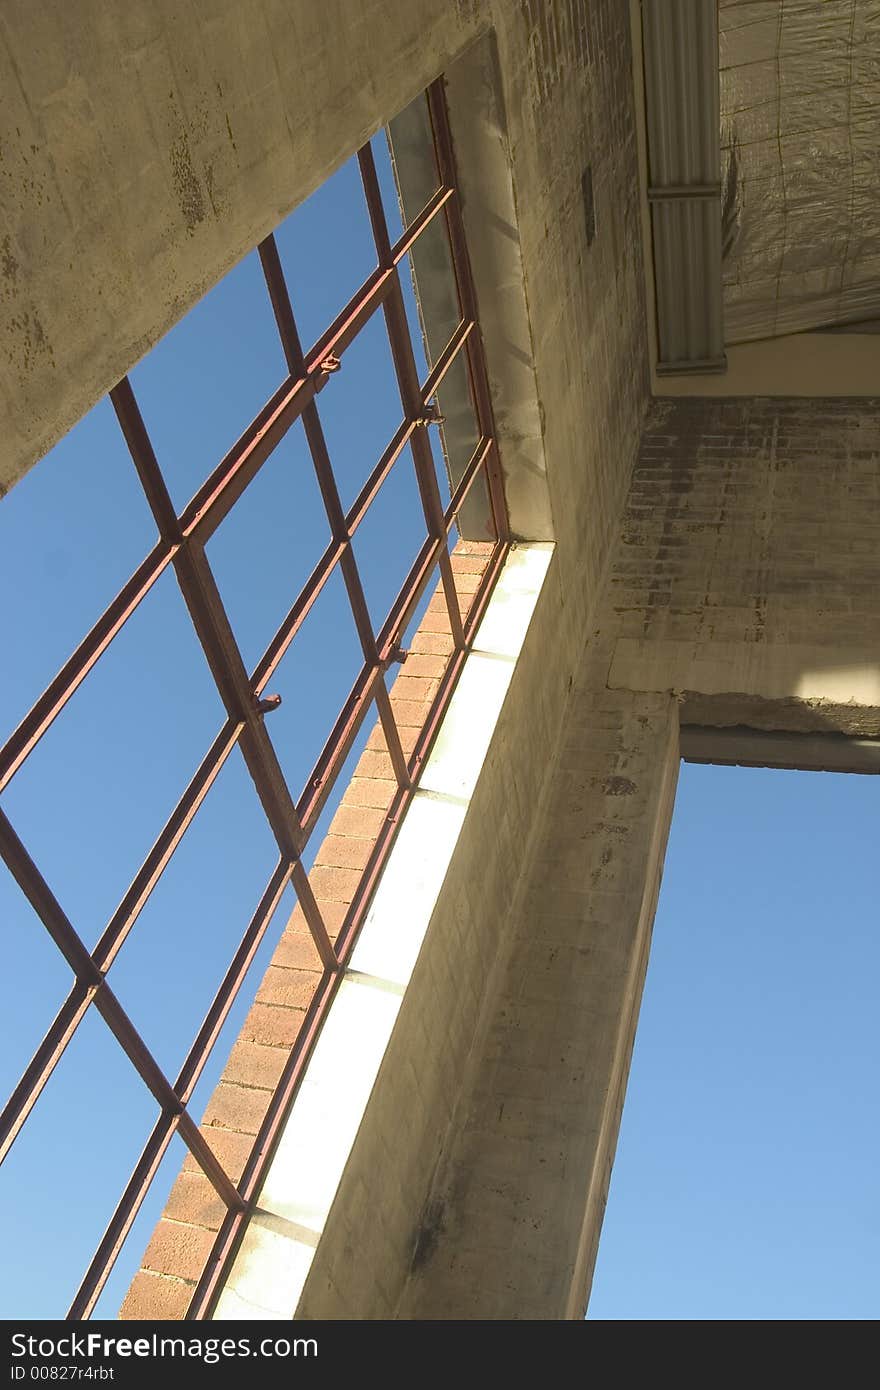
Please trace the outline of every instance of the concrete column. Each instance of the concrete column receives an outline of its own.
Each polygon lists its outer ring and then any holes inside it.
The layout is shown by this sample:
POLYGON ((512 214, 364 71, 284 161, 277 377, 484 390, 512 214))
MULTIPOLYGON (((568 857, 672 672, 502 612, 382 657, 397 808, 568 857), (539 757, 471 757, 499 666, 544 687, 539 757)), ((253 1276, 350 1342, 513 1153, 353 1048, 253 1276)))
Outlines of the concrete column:
POLYGON ((612 1163, 646 964, 678 768, 678 712, 672 697, 608 691, 603 682, 608 652, 596 651, 589 660, 569 707, 562 742, 549 782, 506 958, 500 964, 483 1037, 473 1052, 454 1132, 429 1206, 399 1315, 408 1318, 580 1318, 585 1311, 612 1163))

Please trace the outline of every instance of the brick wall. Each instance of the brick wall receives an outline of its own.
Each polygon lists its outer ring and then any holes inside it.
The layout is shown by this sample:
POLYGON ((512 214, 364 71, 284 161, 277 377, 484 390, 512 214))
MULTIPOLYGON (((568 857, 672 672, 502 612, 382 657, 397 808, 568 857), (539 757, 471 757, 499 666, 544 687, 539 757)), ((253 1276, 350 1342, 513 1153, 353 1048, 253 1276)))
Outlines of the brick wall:
MULTIPOLYGON (((167 53, 196 53, 201 75, 222 74, 223 98, 208 109, 208 139, 188 136, 199 178, 216 133, 223 147, 218 207, 193 230, 180 225, 171 192, 158 180, 167 152, 161 142, 151 167, 149 218, 135 216, 105 170, 86 159, 82 182, 125 211, 124 311, 111 313, 113 332, 105 331, 108 300, 90 294, 97 270, 110 263, 90 210, 85 293, 93 310, 82 317, 83 289, 51 281, 59 313, 44 320, 58 359, 29 379, 28 419, 14 419, 18 469, 37 440, 53 437, 72 415, 108 384, 238 256, 394 111, 401 108, 478 36, 494 29, 522 262, 553 524, 557 550, 429 935, 424 990, 405 999, 391 1045, 401 1059, 414 1048, 426 1065, 420 1077, 398 1067, 396 1083, 426 1125, 397 1135, 381 1105, 372 1104, 351 1163, 352 1184, 392 1147, 396 1168, 370 1213, 358 1212, 356 1259, 346 1247, 352 1230, 331 1212, 306 1291, 305 1306, 330 1317, 345 1301, 331 1278, 334 1261, 364 1293, 382 1268, 387 1306, 396 1308, 414 1248, 425 1249, 431 1214, 424 1207, 437 1166, 468 1103, 461 1076, 491 1020, 484 1012, 515 936, 513 912, 530 846, 545 830, 536 809, 545 793, 557 735, 597 604, 638 444, 647 395, 647 364, 628 7, 619 0, 462 0, 455 5, 375 0, 350 30, 322 27, 312 5, 287 6, 284 21, 306 36, 307 61, 284 65, 266 88, 264 57, 274 46, 264 23, 252 27, 241 4, 207 38, 184 14, 156 24, 156 83, 148 73, 126 112, 125 142, 154 142, 152 103, 165 102, 167 53), (70 388, 60 395, 46 389, 60 374, 70 388), (226 141, 227 116, 235 133, 236 149, 226 141), (93 303, 103 305, 97 333, 93 303)), ((315 960, 296 920, 286 932, 206 1118, 211 1141, 234 1175, 242 1169, 249 1142, 312 986, 315 960)), ((125 1304, 125 1316, 180 1316, 220 1213, 211 1191, 187 1164, 125 1304)), ((357 811, 385 814, 383 750, 372 747, 314 872, 330 927, 337 926, 370 830, 357 811)), ((115 36, 93 17, 72 49, 86 81, 122 71, 134 35, 115 36), (100 26, 101 44, 85 42, 100 26)), ((439 634, 424 628, 424 648, 409 659, 401 681, 433 681, 439 634)), ((426 698, 418 683, 394 695, 409 706, 426 698)), ((357 1313, 370 1315, 365 1293, 357 1313)))
POLYGON ((405 1317, 548 1318, 581 1317, 586 1306, 616 1141, 675 785, 678 719, 695 715, 708 723, 747 722, 785 729, 819 727, 878 733, 880 703, 868 678, 880 672, 880 544, 880 413, 877 402, 685 399, 651 406, 603 601, 596 612, 553 757, 480 1037, 462 1082, 457 1122, 431 1192, 435 1238, 423 1261, 413 1267, 399 1310, 405 1317))
POLYGON ((523 0, 502 22, 498 6, 498 35, 511 140, 518 218, 554 524, 565 603, 559 619, 558 639, 572 669, 581 651, 623 505, 647 402, 648 380, 641 231, 628 5, 617 0, 523 0), (586 172, 593 192, 591 208, 584 205, 586 172))
POLYGON ((676 689, 687 703, 686 717, 709 722, 735 722, 738 716, 760 725, 867 732, 873 718, 866 710, 879 703, 880 613, 876 606, 880 568, 877 528, 880 517, 880 401, 782 399, 702 400, 655 404, 644 436, 615 557, 604 626, 617 637, 608 683, 631 689, 676 689), (725 692, 732 697, 726 714, 717 701, 725 692), (705 699, 716 701, 714 715, 705 699))
MULTIPOLYGON (((234 1182, 240 1177, 272 1095, 323 975, 319 957, 301 910, 297 907, 283 932, 219 1082, 204 1112, 201 1129, 234 1182)), ((183 1317, 226 1210, 207 1178, 188 1155, 120 1311, 122 1319, 183 1317)), ((379 723, 373 728, 308 876, 331 940, 335 941, 398 787, 379 723)), ((390 694, 404 752, 410 753, 429 712, 454 646, 445 601, 439 585, 432 597, 390 694)), ((461 612, 465 616, 493 551, 489 543, 458 541, 451 556, 461 612)))
MULTIPOLYGON (((556 553, 419 959, 338 1196, 324 1230, 297 1314, 304 1317, 515 1316, 539 1316, 542 1302, 531 1297, 550 1260, 567 1269, 566 1254, 517 1211, 517 1195, 490 1164, 475 1176, 473 1205, 465 1220, 456 1218, 462 1173, 508 1141, 492 1129, 500 1107, 507 1115, 504 1077, 484 1089, 485 1110, 474 1111, 476 1089, 498 1062, 487 1049, 501 1011, 510 1010, 509 1032, 525 1057, 534 1050, 534 1077, 557 1046, 552 1038, 546 1054, 535 1018, 517 1023, 517 989, 505 994, 506 963, 516 943, 532 847, 559 833, 541 806, 555 805, 554 752, 568 696, 576 684, 636 455, 647 398, 647 368, 628 7, 617 0, 548 0, 542 3, 493 4, 523 267, 554 529, 556 553), (583 174, 591 169, 595 237, 589 242, 583 174), (459 1163, 473 1119, 486 1143, 459 1163)), ((644 717, 656 719, 652 736, 663 743, 670 701, 654 699, 644 717)), ((662 779, 643 790, 642 808, 656 806, 662 779)), ((551 998, 544 998, 544 1014, 561 1028, 563 1016, 551 998)), ((552 1109, 553 1076, 544 1072, 546 1122, 552 1109)), ((570 1074, 569 1116, 584 1099, 570 1074)), ((525 1126, 530 1095, 511 1108, 525 1126)), ((548 1151, 532 1149, 538 1177, 548 1151)), ((644 928, 635 923, 632 940, 644 941, 644 928)))
POLYGON ((552 1319, 583 1315, 615 1146, 677 772, 677 710, 670 696, 608 691, 604 683, 609 644, 595 643, 581 666, 535 824, 535 834, 490 997, 484 1032, 463 1079, 457 1130, 449 1143, 431 1196, 436 1236, 423 1261, 414 1264, 397 1315, 408 1318, 552 1319))
POLYGON ((611 580, 612 608, 620 635, 716 641, 844 644, 848 638, 880 637, 878 523, 880 519, 880 401, 812 400, 705 400, 656 403, 643 436, 611 580))
MULTIPOLYGON (((356 1296, 357 1315, 575 1316, 586 1295, 613 1150, 671 798, 679 701, 690 718, 876 731, 878 522, 878 402, 710 399, 655 402, 642 435, 647 373, 628 6, 621 0, 370 1, 351 26, 327 26, 312 4, 282 6, 274 20, 299 40, 279 44, 259 5, 237 4, 205 29, 184 10, 115 28, 91 0, 61 46, 35 42, 30 10, 22 9, 10 45, 23 61, 10 89, 23 114, 9 303, 4 344, 21 377, 6 406, 10 478, 111 383, 215 278, 371 133, 491 27, 495 34, 557 551, 443 893, 344 1183, 320 1244, 304 1300, 305 1310, 334 1317, 356 1296), (145 176, 132 188, 128 160, 94 143, 65 170, 48 150, 65 147, 65 100, 72 70, 121 150, 142 149, 145 176), (189 147, 205 215, 192 227, 169 174, 169 151, 189 147), (82 255, 58 258, 57 235, 33 236, 47 222, 43 184, 64 194, 54 200, 82 255), (622 533, 617 527, 642 437, 622 533), (51 274, 23 252, 42 246, 51 274)), ((285 932, 205 1119, 205 1131, 234 1176, 238 1173, 317 978, 313 948, 297 915, 285 932)), ((220 1214, 212 1189, 186 1164, 126 1302, 125 1316, 180 1317, 220 1214)), ((328 926, 335 932, 392 790, 379 735, 364 754, 312 874, 328 926)), ((443 663, 448 636, 427 621, 393 692, 408 737, 443 663)))

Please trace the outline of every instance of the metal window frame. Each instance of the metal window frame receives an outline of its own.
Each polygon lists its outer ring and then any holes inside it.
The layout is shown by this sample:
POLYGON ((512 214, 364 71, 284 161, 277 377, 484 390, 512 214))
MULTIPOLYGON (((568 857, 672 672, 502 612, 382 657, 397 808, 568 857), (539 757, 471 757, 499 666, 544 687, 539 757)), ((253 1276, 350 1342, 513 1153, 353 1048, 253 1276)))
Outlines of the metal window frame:
POLYGON ((226 1214, 186 1317, 209 1317, 242 1235, 316 1039, 494 585, 511 543, 441 77, 426 91, 440 186, 396 243, 391 243, 371 145, 356 152, 378 260, 376 268, 310 351, 303 354, 274 236, 270 235, 257 248, 290 374, 179 515, 172 502, 128 378, 108 393, 159 531, 159 540, 0 750, 0 793, 6 787, 156 581, 171 565, 225 708, 227 719, 90 953, 5 814, 0 810, 0 855, 75 976, 73 987, 0 1115, 0 1163, 4 1159, 89 1007, 100 1014, 160 1107, 160 1114, 67 1313, 69 1320, 89 1317, 175 1132, 226 1205, 226 1214), (240 747, 280 855, 175 1082, 165 1076, 107 982, 107 973, 234 746, 240 747), (238 1184, 229 1177, 186 1107, 287 885, 292 885, 324 968, 321 978, 238 1184), (330 542, 253 671, 247 671, 205 553, 206 543, 295 421, 301 418, 331 531, 330 542), (294 801, 263 721, 278 699, 265 693, 269 682, 327 581, 339 568, 363 653, 363 665, 299 799, 294 801), (335 943, 328 934, 302 859, 328 797, 365 719, 376 708, 398 786, 335 943), (377 310, 382 309, 403 408, 403 420, 347 513, 342 507, 316 403, 358 333, 377 310), (351 539, 406 445, 410 446, 428 534, 381 629, 372 627, 351 539), (399 643, 432 579, 438 574, 453 638, 453 650, 427 718, 408 758, 403 751, 385 678, 390 665, 405 658, 399 643), (440 217, 445 225, 459 298, 461 321, 423 383, 418 375, 400 278, 400 264, 426 227, 440 217), (435 415, 431 404, 452 362, 463 354, 480 438, 446 509, 442 504, 428 432, 435 415), (479 475, 485 477, 496 541, 466 616, 461 616, 448 546, 456 514, 479 475))

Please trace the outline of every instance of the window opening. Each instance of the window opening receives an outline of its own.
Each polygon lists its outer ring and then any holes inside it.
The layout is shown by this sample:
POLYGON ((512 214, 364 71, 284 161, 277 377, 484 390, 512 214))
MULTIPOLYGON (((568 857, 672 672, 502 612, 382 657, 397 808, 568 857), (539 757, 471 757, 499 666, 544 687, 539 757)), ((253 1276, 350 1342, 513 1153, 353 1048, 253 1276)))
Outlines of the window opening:
MULTIPOLYGON (((73 980, 0 1114, 0 1159, 14 1158, 21 1132, 39 1133, 41 1107, 82 1040, 95 1032, 140 1079, 139 1104, 156 1117, 71 1302, 68 1317, 79 1319, 107 1306, 111 1269, 132 1227, 149 1228, 144 1203, 157 1172, 169 1175, 171 1146, 182 1147, 222 1200, 226 1214, 189 1308, 190 1317, 207 1317, 260 1185, 263 1173, 399 824, 509 547, 505 505, 441 81, 421 99, 416 119, 430 136, 435 162, 425 203, 402 219, 378 137, 302 213, 327 227, 336 187, 360 179, 371 245, 359 288, 347 284, 335 256, 337 227, 327 239, 330 281, 310 299, 313 269, 297 247, 297 212, 247 257, 108 396, 148 510, 125 533, 125 553, 151 513, 145 556, 0 748, 0 853, 10 874, 2 889, 26 929, 38 918, 57 951, 50 995, 65 975, 73 980), (140 850, 125 889, 91 906, 45 853, 15 795, 38 758, 147 618, 161 619, 164 590, 188 619, 186 638, 170 643, 156 697, 185 712, 190 695, 183 672, 194 651, 205 695, 194 706, 184 755, 168 726, 139 704, 129 735, 139 758, 139 740, 177 780, 149 805, 151 828, 138 824, 140 850), (194 852, 198 882, 210 875, 211 850, 198 845, 224 786, 242 776, 242 760, 252 786, 247 817, 258 807, 263 829, 242 831, 250 873, 270 845, 243 935, 223 964, 212 956, 199 987, 201 1018, 179 1018, 162 1046, 135 995, 140 941, 174 881, 177 847, 194 852), (242 988, 276 939, 272 926, 294 895, 323 968, 242 1173, 234 1178, 198 1123, 204 1098, 219 1074, 217 1039, 234 1040, 248 992, 242 988), (356 753, 373 741, 386 752, 393 773, 388 811, 350 903, 335 921, 326 920, 308 878, 316 845, 356 753), (294 661, 305 626, 334 588, 352 634, 353 680, 305 761, 284 751, 283 726, 312 679, 308 664, 294 661), (401 731, 389 689, 406 662, 405 639, 416 617, 433 606, 444 612, 451 635, 443 674, 422 726, 401 731), (442 242, 454 286, 457 320, 428 363, 414 331, 414 289, 406 261, 425 236, 442 242), (387 359, 381 409, 366 450, 359 447, 356 420, 326 426, 347 390, 365 335, 374 335, 387 359), (458 374, 473 406, 472 436, 447 483, 432 433, 442 429, 443 395, 458 374), (396 592, 377 589, 368 519, 406 475, 409 499, 405 526, 388 514, 385 544, 401 554, 396 592), (486 502, 477 544, 485 547, 485 567, 460 604, 455 550, 467 504, 481 488, 486 502), (250 520, 251 546, 236 531, 237 522, 272 483, 289 494, 291 566, 278 562, 286 540, 277 515, 250 520), (323 542, 301 569, 295 509, 300 484, 323 542), (266 383, 261 399, 242 387, 239 366, 250 353, 266 383), (205 360, 202 334, 222 338, 222 350, 205 360), (272 601, 257 603, 263 566, 272 601)), ((98 1135, 111 1133, 125 1150, 132 1132, 109 1102, 93 1114, 90 1090, 81 1083, 69 1103, 85 1117, 91 1171, 98 1135)), ((166 920, 140 988, 161 991, 163 978, 174 977, 176 1008, 185 1002, 184 971, 166 920)), ((148 769, 135 767, 104 807, 111 821, 128 818, 148 769)), ((102 403, 78 429, 108 438, 109 405, 102 403)), ((110 514, 107 575, 119 581, 115 511, 110 514)), ((183 932, 198 913, 185 894, 170 909, 183 932)), ((70 810, 70 847, 75 856, 82 828, 70 810)), ((85 508, 77 489, 69 527, 85 508)), ((46 767, 35 795, 51 794, 46 767)), ((44 950, 27 959, 41 971, 44 950)))

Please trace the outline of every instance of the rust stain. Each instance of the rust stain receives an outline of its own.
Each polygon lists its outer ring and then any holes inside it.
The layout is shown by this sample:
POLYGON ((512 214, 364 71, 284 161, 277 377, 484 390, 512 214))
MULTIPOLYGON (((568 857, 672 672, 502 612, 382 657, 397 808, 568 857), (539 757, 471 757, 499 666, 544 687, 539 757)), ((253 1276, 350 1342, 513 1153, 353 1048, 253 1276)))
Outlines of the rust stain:
POLYGON ((417 1230, 411 1262, 411 1268, 414 1272, 427 1263, 436 1249, 439 1239, 445 1228, 445 1203, 441 1200, 433 1200, 427 1205, 417 1230))
POLYGON ((219 216, 220 212, 220 208, 215 198, 214 181, 214 171, 213 164, 206 165, 205 178, 208 195, 212 210, 215 216, 219 216))
POLYGON ((603 783, 603 788, 606 794, 615 796, 624 795, 630 795, 637 791, 637 785, 630 779, 621 776, 608 776, 603 783))
POLYGON ((6 281, 13 282, 17 279, 18 272, 18 263, 12 252, 10 238, 7 234, 0 245, 0 273, 6 281))
POLYGON ((205 217, 205 204, 201 187, 192 165, 187 132, 183 130, 172 145, 169 153, 173 183, 180 207, 190 234, 196 227, 205 217))
POLYGON ((39 318, 35 312, 25 311, 20 316, 10 318, 9 325, 19 336, 11 347, 7 347, 6 352, 7 359, 12 363, 18 362, 25 374, 30 370, 37 356, 45 356, 55 366, 54 352, 39 318))

